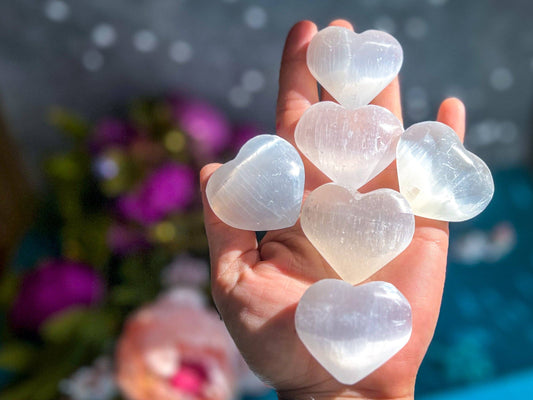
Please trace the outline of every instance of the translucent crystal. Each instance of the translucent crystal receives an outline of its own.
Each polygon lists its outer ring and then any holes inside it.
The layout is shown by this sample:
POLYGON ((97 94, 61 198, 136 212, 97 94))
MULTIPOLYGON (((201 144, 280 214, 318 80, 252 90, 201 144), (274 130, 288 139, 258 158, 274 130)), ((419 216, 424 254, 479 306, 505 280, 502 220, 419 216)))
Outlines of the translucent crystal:
POLYGON ((311 161, 324 173, 335 182, 357 189, 362 186, 384 169, 393 161, 396 155, 396 145, 403 130, 402 123, 388 110, 382 107, 371 105, 358 108, 354 110, 348 109, 333 102, 325 101, 315 104, 305 111, 298 123, 295 132, 295 138, 297 146, 307 158, 311 161))
POLYGON ((245 230, 259 231, 280 229, 294 225, 298 218, 301 206, 305 179, 303 163, 297 151, 290 143, 275 135, 260 135, 246 142, 235 158, 218 168, 208 181, 206 192, 207 198, 214 213, 225 223, 233 227, 245 230))
POLYGON ((409 340, 412 328, 411 307, 403 295, 390 283, 377 281, 354 287, 340 280, 326 279, 318 282, 309 287, 300 300, 295 313, 295 326, 299 337, 311 354, 331 375, 343 384, 353 384, 364 378, 383 364, 401 349, 409 340))
POLYGON ((398 144, 397 151, 397 166, 400 190, 410 204, 415 214, 424 217, 438 220, 453 221, 463 221, 474 217, 484 210, 489 203, 494 193, 494 184, 489 168, 480 158, 465 149, 454 131, 447 125, 437 122, 423 122, 414 125, 405 131, 398 144))
POLYGON ((401 46, 394 37, 384 32, 373 30, 369 30, 358 34, 341 27, 327 27, 316 34, 308 46, 307 57, 308 68, 317 81, 341 104, 349 108, 355 108, 367 104, 383 90, 394 78, 400 70, 403 60, 403 52, 401 46))
POLYGON ((354 284, 364 281, 403 251, 412 240, 415 226, 413 213, 409 205, 400 193, 390 189, 380 189, 364 194, 352 191, 333 183, 328 183, 314 190, 307 198, 302 208, 301 219, 302 229, 309 240, 342 279, 354 284))

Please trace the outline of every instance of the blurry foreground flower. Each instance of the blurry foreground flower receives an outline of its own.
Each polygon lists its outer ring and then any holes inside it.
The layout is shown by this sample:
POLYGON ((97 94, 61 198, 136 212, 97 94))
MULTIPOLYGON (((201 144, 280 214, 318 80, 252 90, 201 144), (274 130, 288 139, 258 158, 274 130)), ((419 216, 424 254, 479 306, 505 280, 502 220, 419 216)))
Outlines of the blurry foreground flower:
POLYGON ((196 180, 194 171, 188 166, 175 163, 167 163, 153 172, 143 183, 139 189, 132 193, 127 194, 121 197, 118 201, 118 208, 120 213, 126 218, 135 221, 144 225, 149 225, 160 220, 172 212, 177 212, 182 211, 191 204, 194 199, 196 191, 196 180))
POLYGON ((204 307, 201 294, 191 289, 176 289, 153 303, 143 308, 130 318, 119 341, 116 356, 117 372, 119 385, 128 398, 134 400, 206 399, 223 400, 234 398, 244 363, 223 323, 215 312, 204 307))
POLYGON ((59 390, 68 397, 73 400, 110 400, 115 397, 117 390, 113 374, 112 361, 110 358, 102 356, 97 359, 91 367, 83 367, 77 370, 72 376, 67 379, 62 380, 59 384, 59 390))
POLYGON ((60 259, 43 262, 36 270, 32 271, 24 278, 20 290, 11 310, 11 322, 15 330, 36 331, 44 321, 53 315, 72 306, 85 305, 92 305, 99 302, 102 298, 104 293, 104 285, 100 277, 87 265, 72 261, 60 259))

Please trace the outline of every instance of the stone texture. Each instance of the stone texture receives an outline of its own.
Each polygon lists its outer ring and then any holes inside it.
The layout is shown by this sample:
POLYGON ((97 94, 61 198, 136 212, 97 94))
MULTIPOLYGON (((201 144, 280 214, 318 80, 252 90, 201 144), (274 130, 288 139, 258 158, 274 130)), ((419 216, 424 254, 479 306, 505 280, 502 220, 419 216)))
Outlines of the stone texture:
POLYGON ((228 162, 215 171, 209 180, 206 190, 207 198, 212 209, 223 222, 233 227, 245 230, 260 231, 280 229, 292 226, 297 221, 300 211, 304 187, 305 176, 303 163, 297 151, 290 143, 275 135, 259 135, 246 143, 241 149, 234 160, 228 162))
POLYGON ((412 328, 411 307, 403 295, 390 283, 377 281, 353 287, 348 283, 333 279, 326 279, 318 282, 309 287, 300 300, 295 313, 295 324, 298 335, 308 350, 323 367, 337 380, 348 385, 358 382, 382 365, 401 349, 409 340, 412 328))
POLYGON ((370 30, 358 34, 341 27, 327 27, 316 34, 309 44, 307 55, 307 63, 310 71, 320 84, 342 105, 349 108, 355 108, 367 104, 383 90, 394 78, 400 70, 403 60, 403 54, 402 47, 395 38, 385 32, 370 30))
POLYGON ((303 114, 298 123, 295 132, 295 140, 300 151, 334 182, 357 189, 369 181, 390 164, 396 156, 396 146, 403 129, 401 122, 388 110, 382 107, 371 105, 358 108, 354 110, 348 109, 333 102, 325 101, 314 104, 303 114))
POLYGON ((415 214, 424 217, 438 220, 453 221, 463 221, 474 217, 484 210, 492 198, 494 191, 494 185, 491 173, 486 164, 478 157, 465 149, 454 131, 447 125, 437 122, 424 122, 413 125, 405 131, 398 144, 397 151, 397 163, 400 191, 409 202, 415 214))
POLYGON ((342 279, 354 284, 365 280, 401 253, 411 242, 415 230, 414 216, 409 205, 400 193, 390 189, 380 189, 364 194, 352 191, 333 183, 329 183, 319 187, 308 196, 302 209, 301 220, 302 229, 309 240, 342 279))

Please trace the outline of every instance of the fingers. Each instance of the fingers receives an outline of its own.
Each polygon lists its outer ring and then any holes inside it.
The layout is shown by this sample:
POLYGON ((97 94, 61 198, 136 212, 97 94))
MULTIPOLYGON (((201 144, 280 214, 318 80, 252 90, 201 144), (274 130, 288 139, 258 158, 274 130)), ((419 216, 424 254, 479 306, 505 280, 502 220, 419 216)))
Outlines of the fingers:
POLYGON ((277 105, 276 122, 276 130, 279 135, 294 144, 292 135, 295 126, 300 117, 307 108, 318 101, 318 92, 316 80, 312 76, 307 67, 306 58, 307 48, 310 41, 317 31, 316 25, 309 21, 301 21, 294 25, 287 37, 281 63, 279 82, 279 89, 277 105))
MULTIPOLYGON (((354 29, 353 25, 349 22, 345 20, 341 19, 338 19, 333 21, 328 25, 331 26, 343 27, 352 31, 354 30, 354 29)), ((323 88, 321 88, 322 92, 321 93, 321 100, 324 101, 332 101, 336 102, 336 100, 323 88)))
POLYGON ((386 108, 390 111, 403 123, 402 110, 401 103, 400 86, 398 76, 370 103, 379 106, 386 108))
POLYGON ((207 183, 212 174, 220 167, 220 164, 208 164, 200 171, 200 181, 204 214, 204 221, 209 244, 212 273, 213 289, 224 287, 228 289, 232 288, 235 284, 240 274, 243 270, 252 266, 259 261, 259 254, 257 250, 257 242, 255 232, 240 230, 227 225, 218 218, 212 210, 206 196, 206 189, 207 183))
POLYGON ((466 124, 466 112, 465 107, 461 100, 454 98, 448 98, 442 102, 438 112, 437 121, 441 122, 449 126, 456 132, 462 142, 464 139, 466 124))

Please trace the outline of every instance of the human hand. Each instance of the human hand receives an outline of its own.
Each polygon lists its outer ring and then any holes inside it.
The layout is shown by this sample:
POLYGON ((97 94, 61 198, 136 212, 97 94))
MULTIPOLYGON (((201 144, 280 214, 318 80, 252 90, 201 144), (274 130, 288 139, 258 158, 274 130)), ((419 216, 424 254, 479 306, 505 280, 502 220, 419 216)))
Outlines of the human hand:
MULTIPOLYGON (((213 298, 228 329, 251 369, 277 390, 280 398, 289 399, 312 398, 316 400, 343 397, 373 399, 413 399, 417 372, 434 333, 439 311, 444 283, 448 242, 448 223, 417 217, 415 234, 409 247, 395 259, 371 277, 368 281, 386 281, 396 286, 410 302, 412 308, 413 326, 412 336, 405 347, 385 364, 364 379, 352 386, 345 386, 334 379, 309 353, 297 336, 294 323, 294 315, 297 304, 305 290, 316 281, 327 278, 339 278, 305 237, 299 223, 290 228, 268 232, 259 244, 254 232, 239 230, 224 224, 211 210, 205 196, 205 189, 208 179, 221 164, 209 164, 202 169, 201 178, 206 229, 210 247, 213 298)), ((277 134, 294 145, 294 129, 304 111, 319 100, 317 83, 308 70, 306 63, 306 48, 318 29, 312 22, 303 21, 296 24, 289 33, 285 46, 280 73, 276 123, 277 134)), ((452 127, 462 140, 465 130, 465 112, 463 104, 457 99, 450 98, 441 103, 437 120, 452 127)), ((397 77, 372 103, 390 109, 401 121, 401 105, 399 85, 397 77)), ((361 189, 363 193, 383 187, 398 190, 397 168, 394 163, 361 189)), ((305 195, 329 180, 303 156, 306 172, 305 195)), ((330 24, 353 29, 347 21, 337 20, 330 24)), ((329 93, 323 93, 322 100, 333 100, 329 93)))

